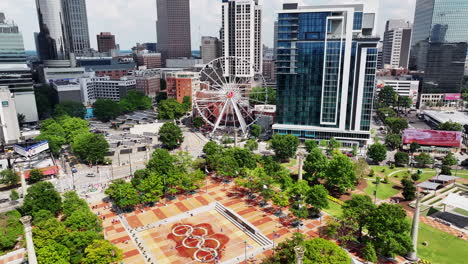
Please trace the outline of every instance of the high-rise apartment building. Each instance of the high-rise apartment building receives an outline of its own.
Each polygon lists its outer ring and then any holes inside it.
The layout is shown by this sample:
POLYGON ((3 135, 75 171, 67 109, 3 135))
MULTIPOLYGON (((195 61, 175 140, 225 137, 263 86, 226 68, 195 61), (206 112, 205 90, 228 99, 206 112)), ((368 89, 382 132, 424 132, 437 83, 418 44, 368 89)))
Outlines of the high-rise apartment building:
POLYGON ((384 67, 399 68, 408 68, 410 46, 411 42, 411 31, 412 31, 410 23, 404 20, 387 20, 386 25, 384 36, 382 56, 384 67))
POLYGON ((83 54, 90 49, 90 42, 88 24, 86 5, 86 0, 63 0, 63 11, 65 22, 67 29, 70 46, 70 51, 79 56, 83 54))
POLYGON ((98 51, 101 52, 109 52, 112 50, 116 49, 115 36, 113 35, 109 32, 101 32, 98 36, 97 34, 97 39, 98 51))
POLYGON ((370 128, 378 51, 377 46, 379 38, 373 36, 375 15, 364 13, 364 6, 360 4, 320 6, 301 6, 294 4, 283 4, 283 10, 278 12, 277 49, 276 55, 277 83, 277 120, 273 127, 275 134, 291 134, 303 139, 324 140, 335 138, 343 142, 347 145, 356 144, 364 145, 370 137, 370 128))
POLYGON ((460 92, 465 67, 467 50, 468 36, 468 1, 462 0, 416 0, 415 18, 413 28, 410 61, 410 68, 424 73, 421 85, 421 94, 427 94, 456 93, 460 92))
POLYGON ((215 59, 220 57, 221 53, 221 44, 218 38, 214 37, 207 36, 203 36, 201 40, 201 48, 200 46, 201 55, 202 59, 205 64, 210 62, 215 59))
POLYGON ((38 45, 37 49, 40 59, 44 61, 62 60, 63 61, 69 60, 69 54, 70 48, 67 29, 65 23, 65 18, 63 13, 62 0, 36 0, 40 32, 38 33, 36 42, 38 45))
POLYGON ((157 8, 157 20, 156 24, 157 28, 157 49, 162 55, 164 65, 167 58, 168 59, 184 57, 188 58, 191 57, 191 40, 190 17, 190 0, 156 0, 157 8))
POLYGON ((256 72, 262 72, 262 45, 261 34, 262 12, 261 6, 258 4, 258 0, 222 0, 222 27, 220 32, 221 40, 223 44, 222 53, 224 57, 232 56, 240 58, 246 61, 237 60, 236 65, 230 65, 227 63, 225 70, 240 76, 252 76, 256 72), (254 67, 251 69, 248 64, 254 67))
POLYGON ((13 144, 18 142, 20 138, 20 131, 18 121, 16 108, 15 101, 12 94, 8 89, 4 88, 0 88, 0 103, 1 101, 0 110, 0 145, 13 144))
POLYGON ((24 63, 26 60, 26 58, 23 41, 23 36, 19 30, 18 26, 13 23, 7 22, 3 13, 0 13, 0 64, 5 63, 24 63))

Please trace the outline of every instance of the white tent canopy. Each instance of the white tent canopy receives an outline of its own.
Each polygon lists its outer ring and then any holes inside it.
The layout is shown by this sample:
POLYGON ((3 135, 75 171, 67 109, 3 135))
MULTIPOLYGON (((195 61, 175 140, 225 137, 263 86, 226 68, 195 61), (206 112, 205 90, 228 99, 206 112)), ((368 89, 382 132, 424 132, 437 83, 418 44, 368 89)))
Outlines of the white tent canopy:
POLYGON ((453 193, 450 193, 442 202, 442 204, 447 205, 458 208, 468 211, 468 198, 463 196, 458 195, 453 193))

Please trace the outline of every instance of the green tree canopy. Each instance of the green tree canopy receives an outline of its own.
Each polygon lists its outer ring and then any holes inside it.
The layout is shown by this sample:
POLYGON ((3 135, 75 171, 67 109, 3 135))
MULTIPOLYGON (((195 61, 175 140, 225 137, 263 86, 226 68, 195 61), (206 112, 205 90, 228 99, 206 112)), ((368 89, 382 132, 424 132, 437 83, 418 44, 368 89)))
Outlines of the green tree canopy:
POLYGON ((159 102, 158 107, 158 118, 164 120, 172 120, 181 118, 186 112, 186 107, 175 99, 170 98, 170 99, 163 100, 159 102))
POLYGON ((403 191, 402 194, 405 199, 405 200, 410 201, 414 200, 416 196, 416 187, 413 181, 406 177, 402 179, 401 183, 403 187, 403 191))
POLYGON ((66 144, 66 138, 61 136, 56 135, 49 133, 44 133, 40 132, 42 133, 34 139, 37 141, 46 141, 47 139, 49 146, 49 148, 53 154, 58 155, 63 145, 66 144))
POLYGON ((149 160, 147 168, 151 171, 156 173, 160 175, 169 175, 175 171, 175 167, 174 164, 176 160, 166 149, 156 149, 153 153, 151 159, 149 160))
POLYGON ((97 99, 93 105, 93 109, 94 115, 97 119, 103 122, 107 122, 117 117, 122 114, 122 110, 120 106, 117 102, 107 99, 97 99))
POLYGON ((54 214, 56 214, 61 210, 62 202, 60 195, 55 189, 52 183, 48 182, 40 182, 28 188, 28 192, 24 200, 22 209, 25 214, 31 214, 38 211, 42 209, 47 210, 54 214))
POLYGON ((377 114, 380 119, 380 120, 385 121, 386 118, 391 117, 397 117, 396 111, 392 109, 394 108, 386 107, 382 107, 384 108, 380 108, 377 110, 377 114))
POLYGON ((74 139, 71 145, 72 151, 77 156, 81 159, 86 161, 89 163, 95 164, 104 162, 105 156, 109 150, 109 145, 108 143, 102 134, 96 134, 88 132, 86 133, 78 134, 74 139))
POLYGON ((321 149, 317 148, 313 148, 309 153, 306 158, 304 162, 304 167, 303 167, 306 173, 306 177, 308 181, 313 182, 318 182, 319 179, 323 179, 325 177, 325 173, 327 169, 328 163, 328 158, 323 154, 321 149))
POLYGON ((406 108, 404 109, 411 108, 413 105, 413 99, 408 96, 399 96, 398 99, 398 106, 401 107, 406 108))
POLYGON ((448 121, 447 122, 441 123, 439 124, 438 129, 438 130, 451 131, 462 131, 464 130, 463 126, 460 123, 448 121))
POLYGON ((311 206, 312 206, 316 213, 323 209, 328 208, 329 204, 328 195, 329 194, 326 188, 322 185, 313 185, 309 190, 306 196, 306 203, 311 206))
POLYGON ((65 138, 68 142, 72 142, 74 138, 76 135, 84 133, 89 132, 89 124, 87 121, 80 118, 73 117, 69 117, 62 120, 61 124, 63 129, 65 133, 65 138))
POLYGON ((271 140, 270 141, 270 145, 271 147, 274 151, 278 160, 284 161, 295 156, 299 143, 299 141, 297 137, 293 135, 283 135, 275 134, 271 140))
POLYGON ((313 149, 317 148, 318 146, 317 141, 313 140, 307 140, 304 142, 305 148, 307 151, 307 152, 311 153, 313 149))
POLYGON ((334 151, 335 150, 339 149, 342 145, 340 141, 336 140, 335 138, 331 138, 327 143, 327 146, 326 151, 327 155, 332 155, 334 151))
POLYGON ((250 99, 252 104, 270 104, 275 105, 276 103, 276 92, 273 88, 268 86, 269 87, 253 87, 249 95, 250 95, 250 99))
POLYGON ((246 141, 244 146, 245 148, 250 150, 251 151, 259 150, 258 149, 258 142, 252 139, 250 139, 246 141))
POLYGON ((377 101, 379 106, 382 107, 388 107, 395 106, 397 102, 398 96, 398 94, 394 91, 393 87, 389 86, 384 86, 384 88, 382 88, 378 94, 377 101))
POLYGON ((395 164, 402 167, 407 166, 409 163, 409 154, 405 152, 397 152, 394 157, 395 161, 395 164))
POLYGON ((12 186, 16 186, 20 179, 20 177, 17 173, 10 169, 6 169, 0 172, 0 182, 1 184, 5 184, 11 187, 12 186))
POLYGON ((388 117, 385 119, 385 123, 389 129, 390 133, 395 134, 401 134, 403 130, 407 129, 408 127, 408 122, 407 120, 403 118, 393 117, 388 117))
POLYGON ((425 153, 420 153, 419 155, 415 157, 415 161, 419 164, 419 166, 423 167, 427 165, 430 165, 434 163, 434 160, 429 154, 425 153))
POLYGON ((128 183, 123 180, 117 180, 112 182, 108 189, 105 190, 105 194, 109 196, 113 201, 114 205, 124 209, 128 209, 140 203, 140 198, 138 193, 131 183, 128 183))
POLYGON ((416 142, 412 142, 410 145, 410 149, 411 153, 415 153, 419 148, 420 150, 420 145, 416 142))
POLYGON ((193 122, 193 124, 194 128, 198 129, 202 127, 205 123, 204 119, 202 117, 198 116, 199 117, 195 117, 192 122, 193 122))
POLYGON ((357 230, 357 235, 361 241, 362 233, 363 229, 367 223, 370 215, 376 207, 373 203, 370 197, 366 195, 353 195, 351 200, 346 201, 342 208, 343 209, 342 218, 344 223, 353 230, 357 230))
POLYGON ((54 112, 54 116, 60 116, 65 115, 73 117, 84 118, 86 110, 86 108, 82 103, 73 101, 64 101, 54 106, 55 107, 54 112))
POLYGON ((400 147, 402 143, 402 136, 399 134, 388 134, 385 138, 385 142, 386 146, 393 150, 400 148, 400 147))
POLYGON ((374 161, 374 162, 379 163, 385 160, 386 159, 387 151, 386 147, 383 145, 379 143, 375 143, 369 147, 367 153, 368 157, 374 161))
POLYGON ((37 250, 37 260, 39 264, 47 264, 51 263, 64 264, 70 263, 70 252, 68 248, 64 246, 57 243, 53 243, 53 244, 48 245, 37 250))
POLYGON ((123 259, 123 254, 122 250, 113 245, 107 240, 96 240, 86 248, 85 251, 85 256, 83 259, 83 264, 102 264, 117 263, 123 259))
POLYGON ((180 146, 182 143, 184 139, 182 132, 182 130, 177 125, 172 122, 165 122, 159 131, 159 139, 164 145, 167 149, 174 149, 180 146))
POLYGON ((328 163, 327 169, 325 173, 325 185, 329 191, 336 190, 340 192, 344 192, 350 189, 354 189, 357 182, 357 179, 355 170, 355 166, 351 159, 345 155, 339 152, 335 152, 332 158, 328 163))
POLYGON ((101 224, 101 220, 94 213, 89 210, 75 210, 64 222, 65 226, 74 231, 93 231, 98 233, 103 230, 102 229, 101 224))
POLYGON ((444 165, 449 166, 453 166, 458 164, 458 160, 454 155, 453 153, 449 153, 443 158, 442 163, 444 165))
POLYGON ((41 170, 37 169, 34 169, 30 171, 28 181, 30 183, 35 183, 41 181, 44 177, 44 175, 41 170))
POLYGON ((138 91, 129 91, 126 96, 122 98, 121 102, 124 101, 124 104, 128 105, 130 107, 126 109, 131 111, 141 110, 146 110, 151 109, 152 105, 152 101, 151 98, 138 91))
POLYGON ((260 125, 254 124, 251 127, 250 132, 253 137, 258 138, 260 135, 262 131, 262 127, 260 125))

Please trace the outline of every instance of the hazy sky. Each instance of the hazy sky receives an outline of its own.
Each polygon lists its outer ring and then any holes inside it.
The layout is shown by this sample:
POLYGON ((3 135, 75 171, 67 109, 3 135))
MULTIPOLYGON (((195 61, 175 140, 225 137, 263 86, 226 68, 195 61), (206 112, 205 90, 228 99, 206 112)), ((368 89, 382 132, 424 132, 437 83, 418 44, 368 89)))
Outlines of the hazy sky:
MULTIPOLYGON (((87 0, 88 20, 92 48, 97 48, 96 35, 100 32, 111 32, 116 35, 116 41, 123 50, 130 49, 137 42, 156 42, 156 30, 155 26, 156 16, 156 0, 87 0)), ((263 43, 271 47, 273 42, 273 23, 275 16, 275 10, 280 10, 283 2, 297 2, 310 5, 316 4, 349 3, 364 2, 366 11, 377 11, 378 15, 379 34, 383 32, 385 21, 389 19, 405 19, 413 22, 415 0, 295 0, 259 0, 263 7, 263 43)), ((192 49, 199 49, 201 36, 219 36, 219 30, 221 23, 221 0, 191 0, 191 17, 192 49)), ((8 20, 14 20, 19 26, 23 34, 26 50, 35 50, 33 33, 38 31, 38 24, 35 0, 0 0, 0 12, 4 12, 8 20)))

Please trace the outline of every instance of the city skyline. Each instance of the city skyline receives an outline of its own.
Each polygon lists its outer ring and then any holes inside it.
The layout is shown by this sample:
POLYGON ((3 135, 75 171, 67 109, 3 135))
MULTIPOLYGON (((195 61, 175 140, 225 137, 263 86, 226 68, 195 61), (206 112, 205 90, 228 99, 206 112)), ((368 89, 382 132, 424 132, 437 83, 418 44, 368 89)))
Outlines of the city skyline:
MULTIPOLYGON (((92 37, 102 32, 111 32, 116 35, 116 43, 120 44, 121 50, 128 50, 138 42, 156 42, 156 0, 134 0, 130 1, 120 0, 105 0, 99 1, 87 0, 87 6, 89 30, 92 48, 97 49, 96 39, 92 37), (141 30, 134 30, 137 26, 141 30), (122 19, 123 17, 133 19, 122 19)), ((212 36, 219 37, 219 30, 221 26, 221 0, 191 0, 191 28, 192 50, 198 50, 202 36, 212 36), (199 16, 200 12, 204 16, 199 16)), ((35 50, 34 33, 39 31, 36 8, 34 1, 24 0, 7 0, 0 2, 0 10, 5 13, 8 19, 14 21, 22 30, 26 50, 35 50)), ((266 1, 259 0, 263 7, 262 40, 265 45, 273 47, 273 24, 276 11, 281 9, 282 2, 299 2, 299 4, 307 4, 357 3, 362 2, 374 10, 378 4, 376 0, 334 0, 330 1, 320 0, 300 0, 294 1, 288 0, 266 1)), ((390 2, 381 0, 378 17, 378 34, 382 36, 387 19, 406 19, 413 22, 415 0, 398 0, 390 2)))

